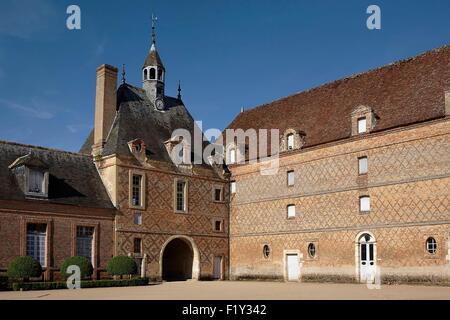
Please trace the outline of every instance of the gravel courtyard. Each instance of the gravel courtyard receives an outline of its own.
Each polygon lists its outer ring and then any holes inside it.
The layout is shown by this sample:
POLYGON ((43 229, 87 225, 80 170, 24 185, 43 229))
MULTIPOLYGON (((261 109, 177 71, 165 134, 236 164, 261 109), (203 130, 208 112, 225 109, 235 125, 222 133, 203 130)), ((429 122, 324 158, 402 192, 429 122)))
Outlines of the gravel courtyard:
POLYGON ((188 281, 186 282, 169 282, 161 284, 142 287, 112 288, 100 288, 73 290, 30 291, 26 292, 0 292, 0 300, 34 299, 67 300, 65 299, 82 300, 86 299, 93 300, 112 300, 116 299, 149 300, 258 300, 280 299, 285 300, 323 299, 327 300, 332 299, 346 300, 351 299, 441 299, 450 300, 450 287, 412 286, 400 285, 390 286, 386 285, 378 289, 369 290, 365 285, 351 284, 327 284, 305 283, 261 282, 238 282, 230 281, 206 282, 188 281))

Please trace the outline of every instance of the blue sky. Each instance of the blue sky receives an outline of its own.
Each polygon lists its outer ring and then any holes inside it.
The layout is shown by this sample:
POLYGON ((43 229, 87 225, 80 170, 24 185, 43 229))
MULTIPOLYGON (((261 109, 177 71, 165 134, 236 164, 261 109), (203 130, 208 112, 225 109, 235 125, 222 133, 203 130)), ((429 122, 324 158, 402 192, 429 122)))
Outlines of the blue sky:
POLYGON ((393 1, 366 0, 327 1, 205 0, 114 1, 88 0, 0 0, 0 139, 75 151, 80 147, 93 125, 96 67, 104 63, 115 65, 126 64, 127 82, 140 87, 141 67, 150 47, 150 18, 153 11, 158 16, 157 47, 166 67, 166 94, 175 96, 178 79, 182 82, 183 100, 196 120, 203 120, 203 128, 224 129, 243 107, 247 109, 324 83, 390 63, 450 43, 450 0, 393 1), (82 30, 70 32, 66 27, 66 8, 71 4, 79 4, 82 14, 82 30), (366 27, 366 8, 372 4, 380 5, 382 12, 382 31, 369 31, 366 27))

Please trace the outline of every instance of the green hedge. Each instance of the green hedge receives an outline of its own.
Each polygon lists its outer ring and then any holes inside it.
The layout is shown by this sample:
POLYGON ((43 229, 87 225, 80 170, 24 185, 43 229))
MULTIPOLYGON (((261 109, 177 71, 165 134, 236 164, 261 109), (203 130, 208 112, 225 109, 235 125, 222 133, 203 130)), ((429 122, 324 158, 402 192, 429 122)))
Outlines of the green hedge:
MULTIPOLYGON (((95 280, 81 281, 81 288, 89 288, 112 287, 140 286, 149 285, 149 278, 132 278, 134 279, 116 280, 95 280)), ((68 289, 66 282, 27 282, 25 283, 13 283, 11 288, 15 291, 19 291, 22 289, 23 291, 38 290, 68 289)))
POLYGON ((33 277, 40 277, 42 273, 42 268, 39 262, 33 258, 29 256, 20 256, 11 261, 8 267, 7 274, 9 278, 16 279, 24 279, 26 280, 33 277))
POLYGON ((137 273, 137 266, 135 261, 131 257, 125 256, 117 256, 110 259, 107 265, 107 271, 110 275, 114 276, 133 275, 137 273))
POLYGON ((87 258, 79 256, 76 256, 68 258, 62 263, 60 270, 62 279, 66 279, 72 274, 67 274, 67 270, 69 266, 74 265, 78 266, 80 269, 81 274, 81 278, 89 278, 93 273, 93 267, 91 263, 87 258))

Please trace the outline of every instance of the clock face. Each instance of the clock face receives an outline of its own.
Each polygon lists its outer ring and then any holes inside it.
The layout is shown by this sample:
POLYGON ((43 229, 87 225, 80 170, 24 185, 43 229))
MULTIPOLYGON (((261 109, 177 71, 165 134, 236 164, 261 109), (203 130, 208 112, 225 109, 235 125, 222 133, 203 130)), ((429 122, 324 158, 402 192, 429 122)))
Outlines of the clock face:
POLYGON ((164 103, 162 99, 158 99, 155 101, 155 105, 158 110, 163 110, 164 108, 164 103))

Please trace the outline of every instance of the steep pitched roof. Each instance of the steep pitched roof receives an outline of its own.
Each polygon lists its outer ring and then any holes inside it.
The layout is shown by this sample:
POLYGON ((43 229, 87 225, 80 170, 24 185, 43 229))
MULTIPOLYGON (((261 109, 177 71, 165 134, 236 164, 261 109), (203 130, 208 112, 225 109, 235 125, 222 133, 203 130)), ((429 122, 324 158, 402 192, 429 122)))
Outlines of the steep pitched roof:
MULTIPOLYGON (((26 199, 13 172, 9 167, 12 164, 17 161, 21 164, 45 165, 49 172, 49 178, 48 203, 63 204, 85 207, 114 209, 91 157, 79 154, 34 146, 19 144, 10 142, 0 141, 0 199, 5 200, 18 200, 22 201, 26 199)), ((42 200, 27 200, 30 201, 37 201, 42 203, 42 200)))
POLYGON ((153 43, 150 51, 144 63, 144 68, 148 66, 159 66, 163 68, 164 70, 164 66, 160 57, 158 53, 154 44, 153 43))
MULTIPOLYGON (((102 153, 105 156, 114 154, 121 155, 131 155, 128 145, 128 142, 138 138, 143 140, 146 145, 147 152, 151 159, 172 163, 170 156, 165 147, 164 143, 170 139, 174 130, 179 129, 184 129, 190 132, 193 140, 194 138, 194 128, 195 124, 194 120, 185 106, 182 101, 176 98, 164 96, 165 109, 163 112, 156 110, 153 104, 147 96, 145 90, 127 84, 123 84, 117 89, 118 103, 118 111, 115 118, 102 153)), ((194 150, 195 145, 195 141, 191 141, 191 149, 194 150)), ((202 142, 202 151, 208 142, 202 142)), ((208 165, 204 163, 200 166, 212 168, 208 165)), ((88 140, 85 145, 89 144, 88 140)))
POLYGON ((333 82, 262 105, 239 114, 227 128, 245 130, 252 128, 280 129, 280 134, 289 128, 298 128, 306 133, 306 140, 305 147, 308 147, 351 137, 351 121, 350 115, 354 108, 363 105, 371 107, 378 117, 374 131, 379 131, 433 119, 445 116, 444 91, 450 89, 450 46, 446 46, 412 58, 388 65, 384 67, 333 82))

